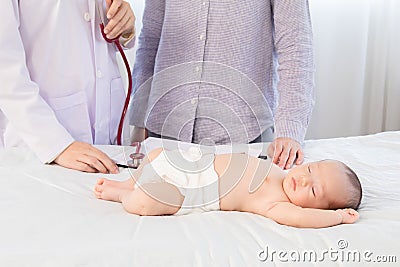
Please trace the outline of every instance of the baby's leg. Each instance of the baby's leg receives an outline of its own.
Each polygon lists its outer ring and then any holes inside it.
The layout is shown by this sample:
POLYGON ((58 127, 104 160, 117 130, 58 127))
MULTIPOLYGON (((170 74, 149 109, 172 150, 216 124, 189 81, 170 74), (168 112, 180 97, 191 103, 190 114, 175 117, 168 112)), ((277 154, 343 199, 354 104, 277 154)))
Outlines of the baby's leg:
POLYGON ((94 190, 97 197, 100 198, 108 200, 117 201, 114 196, 115 194, 110 198, 106 192, 107 197, 106 198, 99 196, 98 192, 106 190, 107 191, 112 188, 114 187, 122 189, 128 189, 133 190, 137 179, 140 177, 143 171, 144 166, 148 164, 156 158, 163 150, 162 148, 158 148, 149 152, 149 154, 144 158, 142 163, 140 165, 135 171, 131 173, 133 179, 128 179, 122 182, 103 178, 99 178, 97 181, 97 185, 95 186, 95 190, 94 190))
POLYGON ((137 169, 133 172, 131 174, 134 181, 131 182, 136 182, 136 181, 141 175, 143 171, 143 168, 157 157, 163 150, 163 148, 156 148, 149 152, 144 158, 142 162, 137 169))
POLYGON ((150 183, 144 184, 140 187, 132 191, 127 191, 121 192, 120 199, 125 210, 129 212, 134 214, 151 216, 158 215, 171 215, 177 212, 180 208, 183 202, 184 196, 181 195, 177 187, 171 184, 164 182, 158 183, 150 183))
POLYGON ((177 187, 171 184, 163 182, 157 183, 147 183, 133 190, 109 185, 106 183, 108 180, 104 183, 95 187, 95 194, 97 198, 112 201, 121 202, 125 210, 131 213, 142 215, 170 215, 176 213, 180 208, 184 199, 177 187))

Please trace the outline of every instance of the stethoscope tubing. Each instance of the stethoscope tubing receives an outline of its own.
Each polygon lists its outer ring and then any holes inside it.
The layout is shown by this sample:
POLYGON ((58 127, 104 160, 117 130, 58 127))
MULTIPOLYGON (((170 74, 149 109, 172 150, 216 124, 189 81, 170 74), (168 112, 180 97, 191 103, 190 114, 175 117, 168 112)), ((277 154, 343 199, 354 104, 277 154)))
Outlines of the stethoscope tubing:
POLYGON ((117 145, 122 145, 122 135, 125 117, 129 105, 130 99, 130 97, 132 93, 132 76, 129 63, 121 45, 120 44, 119 40, 119 36, 113 39, 109 39, 104 32, 104 25, 102 21, 100 24, 101 33, 106 42, 113 43, 114 43, 121 55, 125 66, 128 78, 128 87, 127 94, 125 100, 118 127, 117 136, 117 145))

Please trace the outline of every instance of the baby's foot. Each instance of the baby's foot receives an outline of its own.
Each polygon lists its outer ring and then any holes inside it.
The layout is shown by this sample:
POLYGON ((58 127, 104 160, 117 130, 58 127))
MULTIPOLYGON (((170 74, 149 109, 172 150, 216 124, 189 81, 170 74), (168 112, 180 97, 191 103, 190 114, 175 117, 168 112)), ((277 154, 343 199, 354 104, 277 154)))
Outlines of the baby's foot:
POLYGON ((98 178, 97 184, 94 189, 94 193, 96 197, 100 199, 118 202, 122 202, 120 200, 122 194, 126 193, 132 190, 133 189, 129 189, 125 188, 126 184, 123 183, 125 182, 120 182, 109 180, 104 178, 100 178, 99 180, 98 178))
POLYGON ((122 181, 109 180, 104 178, 100 178, 97 180, 97 184, 99 185, 103 185, 101 184, 106 183, 108 187, 109 186, 122 189, 127 189, 134 190, 134 180, 132 179, 128 179, 124 181, 120 182, 122 181))

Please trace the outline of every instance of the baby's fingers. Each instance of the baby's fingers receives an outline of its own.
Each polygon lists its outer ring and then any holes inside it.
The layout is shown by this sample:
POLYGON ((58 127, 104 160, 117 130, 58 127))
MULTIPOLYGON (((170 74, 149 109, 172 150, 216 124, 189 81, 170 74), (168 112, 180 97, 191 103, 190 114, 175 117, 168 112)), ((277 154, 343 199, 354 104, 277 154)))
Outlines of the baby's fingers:
POLYGON ((359 218, 359 214, 356 210, 352 209, 345 209, 343 210, 346 215, 344 216, 343 217, 343 223, 352 223, 356 222, 359 218))

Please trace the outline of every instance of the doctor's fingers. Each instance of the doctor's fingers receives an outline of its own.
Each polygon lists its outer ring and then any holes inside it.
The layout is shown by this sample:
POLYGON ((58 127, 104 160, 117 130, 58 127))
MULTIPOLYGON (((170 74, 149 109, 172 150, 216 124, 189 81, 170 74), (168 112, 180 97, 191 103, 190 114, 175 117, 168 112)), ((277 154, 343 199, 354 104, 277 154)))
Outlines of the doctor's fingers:
POLYGON ((75 141, 67 147, 55 160, 56 163, 62 166, 69 168, 76 169, 82 171, 91 172, 95 172, 99 171, 105 173, 118 173, 118 168, 114 162, 104 153, 90 144, 82 142, 75 141), (82 166, 83 163, 86 166, 82 166), (99 161, 100 163, 96 162, 99 161))
POLYGON ((80 167, 84 169, 81 171, 90 172, 99 172, 105 174, 109 173, 106 167, 96 158, 85 154, 81 154, 77 160, 78 163, 81 163, 87 166, 82 166, 80 167))
POLYGON ((74 159, 65 159, 61 161, 55 161, 57 164, 63 167, 67 168, 84 172, 94 173, 98 172, 97 170, 84 163, 78 161, 74 159))
POLYGON ((130 32, 128 33, 134 32, 133 22, 134 21, 128 17, 130 16, 125 16, 125 14, 123 14, 119 19, 119 15, 123 13, 118 13, 107 25, 107 34, 107 38, 112 39, 113 39, 125 33, 130 32))
POLYGON ((75 153, 70 153, 67 151, 68 152, 64 152, 54 160, 55 163, 63 167, 71 169, 80 171, 93 173, 97 172, 97 170, 84 163, 77 161, 76 158, 77 154, 75 153))
MULTIPOLYGON (((107 38, 113 39, 122 34, 126 33, 130 33, 134 32, 135 17, 133 12, 128 2, 123 2, 123 3, 117 11, 116 13, 111 16, 110 15, 109 21, 105 28, 105 33, 107 34, 107 38)), ((113 3, 112 7, 114 5, 114 1, 113 3)))
POLYGON ((106 0, 106 6, 107 18, 109 19, 113 17, 117 11, 124 1, 122 0, 106 0))
POLYGON ((116 174, 119 172, 117 166, 114 161, 111 160, 105 153, 98 149, 92 146, 89 147, 91 148, 87 150, 84 154, 81 159, 85 159, 80 161, 84 162, 90 166, 90 167, 95 168, 100 172, 103 173, 109 173, 116 174))
POLYGON ((97 173, 98 171, 97 169, 93 168, 87 164, 83 162, 78 161, 74 160, 76 161, 71 162, 71 166, 73 166, 69 168, 71 168, 79 171, 91 173, 97 173))

